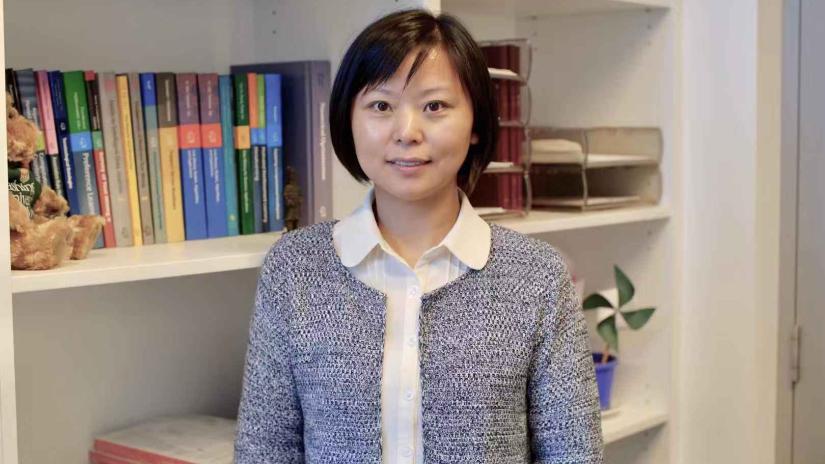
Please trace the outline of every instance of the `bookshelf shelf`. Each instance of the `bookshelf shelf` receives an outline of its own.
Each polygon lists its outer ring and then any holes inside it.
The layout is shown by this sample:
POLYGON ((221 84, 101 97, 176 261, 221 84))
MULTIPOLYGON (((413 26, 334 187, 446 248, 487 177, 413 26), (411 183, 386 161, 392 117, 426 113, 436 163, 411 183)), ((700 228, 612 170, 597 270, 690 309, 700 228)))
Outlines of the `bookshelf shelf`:
POLYGON ((511 16, 517 18, 525 18, 537 16, 556 16, 582 14, 603 13, 651 8, 660 9, 670 9, 673 0, 450 0, 446 2, 453 8, 471 8, 479 14, 490 14, 511 16))
MULTIPOLYGON (((264 255, 272 244, 280 238, 281 232, 135 247, 93 250, 86 260, 65 262, 58 268, 45 271, 12 271, 12 290, 13 294, 148 280, 256 268, 261 265, 264 255)), ((590 228, 629 223, 663 220, 670 217, 669 209, 661 206, 594 212, 553 212, 532 210, 527 216, 492 220, 490 221, 526 234, 533 234, 590 228)))
POLYGON ((645 431, 658 427, 664 424, 668 421, 668 414, 658 409, 647 407, 636 407, 632 408, 623 408, 617 415, 603 419, 602 424, 603 440, 606 445, 645 431))
POLYGON ((532 210, 524 217, 494 221, 499 224, 525 234, 538 234, 591 228, 632 223, 666 220, 671 217, 671 209, 663 205, 645 206, 631 207, 613 210, 578 212, 550 211, 532 210))
POLYGON ((261 265, 264 255, 271 245, 281 236, 281 232, 270 233, 134 247, 92 250, 86 260, 65 262, 55 269, 43 271, 12 271, 12 293, 20 293, 137 281, 255 268, 261 265))

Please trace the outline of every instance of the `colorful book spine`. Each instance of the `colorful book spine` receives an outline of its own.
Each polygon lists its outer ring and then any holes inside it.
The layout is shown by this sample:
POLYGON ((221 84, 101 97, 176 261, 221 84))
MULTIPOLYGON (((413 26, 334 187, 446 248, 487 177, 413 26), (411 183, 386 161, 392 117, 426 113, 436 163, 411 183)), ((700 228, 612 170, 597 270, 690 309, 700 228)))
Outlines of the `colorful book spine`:
POLYGON ((155 244, 150 184, 146 145, 146 138, 144 127, 143 107, 141 95, 141 87, 138 73, 129 73, 127 76, 131 109, 131 117, 138 191, 138 195, 140 207, 140 215, 142 238, 142 244, 155 244))
POLYGON ((266 156, 266 164, 267 181, 269 227, 266 231, 281 231, 285 226, 283 188, 284 183, 283 154, 282 150, 283 144, 282 117, 281 78, 280 74, 265 74, 265 126, 267 151, 266 156))
MULTIPOLYGON (((89 122, 89 117, 85 85, 84 71, 63 72, 63 77, 68 117, 69 139, 69 145, 71 152, 72 166, 75 176, 79 205, 77 210, 78 214, 100 214, 99 199, 93 156, 93 145, 89 122)), ((99 248, 103 247, 103 238, 100 234, 94 247, 99 248)))
POLYGON ((89 111, 90 127, 92 137, 93 155, 98 191, 100 214, 104 217, 103 237, 104 247, 109 248, 116 247, 116 242, 110 204, 110 196, 105 158, 100 111, 100 99, 96 82, 96 72, 87 70, 84 74, 89 111))
POLYGON ((133 246, 133 235, 131 210, 129 202, 128 185, 126 175, 125 160, 120 122, 116 77, 112 72, 98 73, 98 92, 100 100, 100 110, 106 165, 111 210, 114 227, 116 247, 133 246))
POLYGON ((44 186, 52 187, 49 171, 49 164, 46 158, 45 149, 45 140, 42 128, 43 127, 37 99, 37 85, 33 69, 25 69, 16 71, 15 72, 17 88, 20 95, 21 114, 28 119, 39 129, 36 137, 35 152, 34 158, 30 164, 30 170, 36 180, 44 186))
POLYGON ((203 158, 201 146, 200 133, 199 111, 196 74, 190 73, 183 73, 176 76, 178 99, 178 138, 180 153, 180 163, 182 170, 182 185, 183 189, 185 234, 187 240, 208 238, 204 193, 203 158))
POLYGON ((64 92, 64 86, 62 73, 58 71, 52 71, 48 73, 51 92, 56 133, 60 162, 60 166, 61 176, 64 182, 65 196, 70 208, 69 215, 77 213, 79 206, 78 192, 76 188, 72 163, 71 150, 69 144, 68 114, 64 92))
POLYGON ((158 116, 155 77, 154 73, 140 73, 141 99, 143 105, 144 126, 146 137, 146 147, 149 172, 149 184, 150 188, 152 219, 155 243, 167 243, 166 223, 163 206, 163 200, 160 147, 158 125, 158 116))
POLYGON ((59 152, 49 80, 47 71, 40 70, 35 72, 38 105, 41 115, 42 129, 44 133, 45 141, 45 151, 51 179, 52 188, 61 196, 66 198, 65 186, 62 177, 61 160, 59 152))
POLYGON ((255 229, 253 198, 252 158, 250 138, 249 99, 249 93, 247 73, 233 75, 235 91, 234 97, 235 107, 235 136, 236 162, 238 174, 238 185, 240 232, 245 235, 254 233, 255 229))
POLYGON ((261 160, 265 155, 265 147, 264 128, 260 126, 258 88, 258 81, 256 73, 247 73, 248 82, 249 114, 249 119, 252 154, 251 177, 252 175, 252 202, 254 225, 254 233, 259 233, 263 231, 263 217, 262 208, 263 204, 262 195, 261 160))
POLYGON ((171 73, 157 73, 156 78, 156 85, 158 109, 159 142, 161 161, 161 174, 163 198, 163 205, 167 231, 167 242, 177 242, 185 240, 184 217, 184 210, 182 201, 180 161, 178 143, 178 136, 177 97, 175 75, 171 73))
POLYGON ((217 74, 201 74, 197 76, 200 102, 200 116, 201 140, 203 151, 205 199, 206 203, 207 231, 209 238, 227 236, 227 213, 224 189, 225 170, 223 160, 223 150, 221 124, 220 103, 217 74))
POLYGON ((124 74, 117 74, 116 83, 118 102, 118 111, 121 130, 121 136, 124 158, 124 166, 126 174, 127 190, 131 221, 133 241, 133 246, 142 246, 143 242, 137 174, 131 118, 131 109, 129 95, 128 77, 124 74))
POLYGON ((232 76, 222 74, 219 78, 219 85, 221 120, 223 150, 225 199, 227 214, 226 218, 227 226, 227 235, 232 236, 240 235, 238 217, 238 195, 233 124, 233 97, 232 76))

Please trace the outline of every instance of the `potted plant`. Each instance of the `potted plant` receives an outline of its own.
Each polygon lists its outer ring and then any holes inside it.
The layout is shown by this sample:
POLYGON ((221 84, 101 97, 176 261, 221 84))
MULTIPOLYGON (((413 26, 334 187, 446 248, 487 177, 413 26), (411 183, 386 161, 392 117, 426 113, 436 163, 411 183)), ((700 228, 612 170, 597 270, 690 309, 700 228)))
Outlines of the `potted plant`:
POLYGON ((596 369, 596 374, 600 398, 601 411, 609 409, 614 370, 618 361, 616 356, 611 353, 618 353, 619 347, 617 325, 617 318, 621 317, 631 329, 637 330, 643 327, 654 313, 655 307, 631 310, 625 309, 632 299, 635 293, 634 285, 626 275, 618 266, 614 265, 615 282, 618 295, 618 305, 614 306, 602 293, 591 293, 583 302, 583 310, 593 310, 599 308, 606 308, 601 312, 597 326, 597 332, 605 343, 605 348, 603 352, 593 352, 593 358, 596 369))

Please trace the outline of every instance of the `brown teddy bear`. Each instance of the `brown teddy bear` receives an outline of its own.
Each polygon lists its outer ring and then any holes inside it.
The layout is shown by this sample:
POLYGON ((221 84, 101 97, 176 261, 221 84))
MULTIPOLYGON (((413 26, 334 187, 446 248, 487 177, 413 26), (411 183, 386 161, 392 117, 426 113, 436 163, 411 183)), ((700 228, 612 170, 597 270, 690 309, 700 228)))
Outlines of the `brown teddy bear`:
POLYGON ((101 215, 74 215, 66 218, 69 207, 65 199, 47 186, 43 186, 31 176, 29 167, 34 157, 38 129, 32 122, 20 115, 12 105, 12 97, 7 92, 7 137, 11 262, 12 269, 20 270, 51 269, 66 259, 84 259, 94 244, 105 222, 101 215))

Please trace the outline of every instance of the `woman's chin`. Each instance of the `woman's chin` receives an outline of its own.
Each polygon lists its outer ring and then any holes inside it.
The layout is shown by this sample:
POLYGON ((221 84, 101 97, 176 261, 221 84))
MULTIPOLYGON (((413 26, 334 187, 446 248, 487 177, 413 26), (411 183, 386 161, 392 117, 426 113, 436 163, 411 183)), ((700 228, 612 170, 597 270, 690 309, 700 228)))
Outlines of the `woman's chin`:
POLYGON ((442 190, 431 182, 424 179, 418 179, 416 180, 390 181, 388 186, 383 186, 376 185, 376 190, 381 190, 383 194, 388 195, 398 200, 406 202, 416 202, 428 199, 438 194, 442 190))

